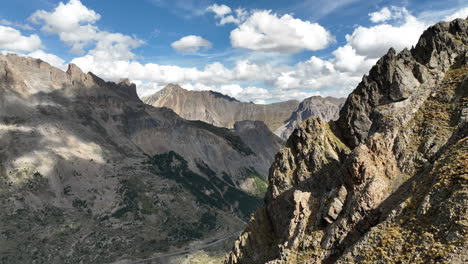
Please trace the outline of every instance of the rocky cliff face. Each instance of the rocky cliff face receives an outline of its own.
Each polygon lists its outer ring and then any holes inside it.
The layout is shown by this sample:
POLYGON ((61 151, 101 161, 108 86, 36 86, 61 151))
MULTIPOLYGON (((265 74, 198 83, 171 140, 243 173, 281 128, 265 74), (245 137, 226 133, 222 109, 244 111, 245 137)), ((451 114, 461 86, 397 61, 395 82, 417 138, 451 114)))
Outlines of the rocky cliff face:
POLYGON ((302 102, 292 100, 283 102, 263 105, 240 102, 233 98, 213 91, 189 91, 182 88, 180 86, 171 84, 167 86, 153 95, 142 99, 144 102, 155 107, 168 107, 184 118, 190 120, 200 120, 220 127, 233 128, 235 123, 239 121, 249 120, 254 121, 258 120, 264 122, 270 130, 283 139, 286 140, 299 123, 311 116, 315 116, 327 121, 338 119, 338 113, 345 99, 339 99, 331 97, 322 98, 317 96, 306 99, 302 102))
MULTIPOLYGON (((251 134, 251 128, 240 126, 239 132, 214 126, 198 121, 186 121, 169 109, 149 107, 137 97, 136 87, 126 79, 118 83, 106 82, 91 73, 85 74, 76 66, 70 65, 66 73, 40 60, 12 55, 0 55, 0 209, 0 263, 106 263, 118 260, 142 258, 188 246, 193 242, 220 238, 240 229, 244 225, 241 220, 262 204, 258 196, 267 187, 263 181, 274 154, 283 143, 265 128, 254 132, 265 141, 250 146, 244 136, 251 134)), ((263 126, 259 122, 253 128, 263 126)))
POLYGON ((308 119, 295 130, 282 150, 278 153, 270 171, 268 191, 265 198, 266 206, 253 215, 246 229, 227 258, 225 263, 466 263, 468 259, 467 231, 468 227, 468 56, 468 20, 458 19, 449 23, 443 22, 431 27, 424 32, 415 48, 397 53, 392 49, 379 60, 346 101, 337 121, 327 123, 314 118, 308 119))
POLYGON ((297 126, 305 120, 310 117, 316 117, 322 120, 327 122, 333 120, 337 120, 339 116, 339 112, 345 102, 345 98, 341 98, 313 96, 314 97, 307 98, 302 101, 297 108, 292 114, 290 118, 286 121, 284 125, 279 128, 274 133, 286 140, 287 140, 297 126))

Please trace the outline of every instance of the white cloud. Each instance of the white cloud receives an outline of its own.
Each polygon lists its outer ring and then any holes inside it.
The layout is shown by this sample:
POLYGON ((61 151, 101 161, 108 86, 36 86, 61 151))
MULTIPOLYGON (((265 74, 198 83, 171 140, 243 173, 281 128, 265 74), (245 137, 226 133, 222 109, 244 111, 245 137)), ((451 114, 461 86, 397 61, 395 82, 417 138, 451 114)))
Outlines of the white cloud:
POLYGON ((337 69, 344 72, 353 72, 364 73, 367 71, 375 64, 376 60, 372 59, 368 59, 366 56, 358 55, 355 49, 349 45, 344 46, 340 47, 331 53, 336 57, 333 61, 337 69))
POLYGON ((255 51, 288 53, 296 53, 305 50, 318 50, 323 49, 335 41, 331 33, 317 23, 313 23, 296 18, 289 14, 279 16, 271 12, 271 10, 259 10, 249 11, 239 8, 232 12, 231 8, 225 5, 215 5, 211 6, 206 9, 215 13, 215 17, 220 19, 217 25, 224 25, 230 23, 240 25, 230 33, 231 45, 235 48, 241 48, 255 51))
MULTIPOLYGON (((294 99, 301 99, 315 95, 324 95, 345 96, 352 91, 375 62, 377 58, 386 53, 390 46, 400 49, 413 45, 428 23, 424 22, 410 14, 404 8, 390 7, 391 17, 370 27, 357 27, 347 38, 347 42, 333 51, 330 59, 324 59, 313 56, 306 60, 289 66, 287 60, 276 60, 276 57, 289 57, 290 53, 306 49, 315 50, 328 46, 333 39, 327 31, 319 25, 297 19, 290 15, 279 17, 269 11, 246 11, 242 9, 218 12, 219 23, 239 23, 237 31, 247 34, 247 40, 242 43, 243 47, 254 51, 249 56, 230 60, 235 65, 229 66, 220 62, 214 62, 206 65, 202 68, 188 67, 150 63, 144 64, 137 61, 132 51, 142 43, 138 40, 122 34, 105 32, 95 29, 99 36, 95 41, 96 46, 85 55, 71 61, 86 71, 91 71, 107 80, 117 80, 121 78, 130 78, 136 82, 140 96, 152 94, 169 83, 178 83, 190 90, 212 90, 227 94, 243 101, 267 102, 294 99), (261 57, 267 54, 272 58, 271 51, 278 55, 270 60, 261 57), (390 35, 395 33, 399 38, 390 35)), ((210 46, 194 36, 193 40, 181 38, 175 48, 180 50, 191 51, 210 46)))
POLYGON ((65 64, 65 60, 53 54, 47 53, 41 50, 37 50, 33 52, 32 52, 26 55, 35 58, 40 59, 46 62, 47 62, 53 66, 59 68, 63 70, 65 70, 67 69, 67 65, 65 64))
POLYGON ((214 4, 210 6, 205 10, 215 13, 215 16, 218 17, 222 17, 226 15, 231 13, 231 9, 230 7, 223 4, 222 5, 214 4))
POLYGON ((211 42, 199 36, 194 35, 190 35, 182 38, 176 41, 171 44, 172 48, 176 50, 177 51, 185 53, 193 53, 197 52, 200 48, 204 48, 208 49, 211 48, 212 44, 211 42))
POLYGON ((71 0, 66 4, 60 2, 58 6, 51 12, 40 10, 36 11, 30 18, 31 22, 38 24, 43 23, 42 30, 51 33, 59 34, 61 40, 71 46, 71 52, 78 54, 84 53, 84 47, 92 41, 98 38, 98 29, 93 24, 100 19, 100 15, 94 11, 89 9, 78 0, 71 0))
POLYGON ((375 12, 373 12, 369 14, 370 18, 371 21, 375 23, 382 22, 389 20, 391 17, 391 12, 389 8, 388 7, 384 7, 380 10, 375 12))
POLYGON ((220 23, 219 21, 218 25, 223 25, 231 23, 238 24, 240 23, 240 19, 236 17, 232 16, 234 15, 228 15, 230 16, 225 16, 221 18, 220 23))
POLYGON ((34 34, 27 36, 22 35, 21 32, 11 27, 0 26, 0 49, 4 49, 19 52, 28 52, 36 50, 41 48, 42 44, 41 40, 38 35, 34 34))
POLYGON ((384 22, 390 20, 402 19, 409 15, 409 13, 407 9, 403 7, 391 6, 390 8, 388 7, 384 7, 380 10, 369 14, 371 22, 376 23, 384 22))
POLYGON ((246 10, 242 8, 235 9, 233 13, 231 9, 231 8, 225 5, 217 6, 216 4, 207 8, 208 11, 211 11, 215 13, 215 17, 220 19, 217 25, 223 25, 231 23, 235 24, 239 24, 245 21, 248 17, 250 13, 246 10))
POLYGON ((468 7, 465 7, 460 9, 454 13, 443 18, 444 21, 451 21, 458 18, 462 18, 464 19, 468 17, 468 7))
POLYGON ((124 60, 134 58, 134 54, 130 51, 142 45, 144 42, 133 37, 117 33, 113 33, 102 31, 94 25, 101 17, 99 14, 83 5, 79 0, 71 0, 65 4, 61 2, 58 5, 51 13, 43 10, 36 11, 29 19, 36 24, 43 24, 42 30, 59 35, 61 40, 71 47, 71 53, 83 54, 86 46, 94 44, 96 46, 88 53, 102 60, 124 60))
POLYGON ((9 26, 22 29, 25 30, 33 30, 33 29, 30 25, 26 24, 18 23, 9 21, 9 20, 4 19, 0 19, 0 25, 9 26))
POLYGON ((360 26, 356 28, 352 34, 346 36, 347 43, 356 50, 357 54, 367 56, 371 58, 377 58, 385 54, 391 46, 400 52, 404 47, 409 48, 416 44, 421 34, 429 26, 425 23, 420 21, 410 14, 407 14, 402 25, 381 24, 370 27, 366 27, 360 26))
POLYGON ((94 48, 88 52, 98 60, 107 60, 111 61, 116 60, 129 60, 135 58, 134 53, 130 50, 137 48, 143 44, 144 42, 133 37, 128 36, 120 33, 111 33, 103 31, 99 33, 99 37, 94 48))
POLYGON ((241 48, 257 51, 292 53, 296 53, 305 50, 318 50, 326 48, 334 39, 330 32, 318 24, 300 20, 288 14, 279 17, 269 11, 256 11, 243 23, 237 28, 232 31, 230 35, 232 47, 241 48))

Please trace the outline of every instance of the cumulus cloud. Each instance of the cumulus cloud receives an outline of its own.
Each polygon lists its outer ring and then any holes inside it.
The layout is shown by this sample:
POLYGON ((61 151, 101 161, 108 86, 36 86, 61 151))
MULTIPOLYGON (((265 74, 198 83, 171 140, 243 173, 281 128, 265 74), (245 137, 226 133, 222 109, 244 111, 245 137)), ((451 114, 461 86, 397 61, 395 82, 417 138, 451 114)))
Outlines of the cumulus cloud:
POLYGON ((280 17, 267 10, 256 11, 244 22, 231 32, 230 37, 232 46, 236 48, 242 48, 257 51, 291 53, 296 53, 305 50, 319 50, 325 48, 335 40, 330 32, 317 23, 313 23, 295 18, 291 15, 287 14, 280 17))
POLYGON ((231 23, 235 24, 239 24, 243 22, 248 18, 249 12, 248 13, 245 9, 239 8, 235 10, 234 14, 226 16, 222 16, 218 24, 216 25, 223 25, 231 23))
POLYGON ((38 35, 34 34, 29 36, 25 36, 19 31, 11 27, 4 26, 0 26, 0 49, 9 50, 19 52, 28 52, 33 51, 39 49, 42 45, 41 40, 38 35))
POLYGON ((98 34, 98 28, 92 24, 100 19, 100 15, 94 11, 89 9, 78 0, 71 0, 65 4, 61 2, 59 4, 52 12, 41 10, 36 11, 29 19, 34 23, 39 24, 43 23, 42 30, 48 32, 58 34, 61 40, 71 46, 71 52, 78 54, 84 53, 84 47, 92 41, 96 39, 98 34))
POLYGON ((105 31, 101 31, 98 27, 94 25, 101 17, 99 14, 83 5, 80 0, 71 0, 65 4, 60 2, 56 8, 50 12, 43 10, 39 10, 30 16, 30 20, 34 23, 38 24, 42 24, 42 30, 51 33, 58 34, 61 40, 71 47, 70 52, 77 54, 83 54, 85 47, 92 44, 96 44, 96 48, 93 51, 94 55, 109 59, 128 59, 133 58, 133 54, 130 50, 143 44, 144 42, 135 38, 118 33, 110 33, 105 31))
POLYGON ((357 54, 373 58, 378 58, 387 52, 390 47, 394 47, 397 51, 401 51, 404 47, 408 48, 416 44, 421 34, 429 25, 417 19, 417 18, 406 12, 405 13, 401 24, 394 25, 385 23, 370 27, 366 27, 360 26, 355 29, 352 34, 346 35, 346 39, 349 45, 356 50, 357 54))
POLYGON ((30 25, 26 24, 19 23, 15 22, 12 22, 8 20, 4 19, 0 19, 0 25, 9 26, 16 28, 19 28, 25 30, 33 30, 33 29, 30 25))
POLYGON ((335 41, 331 33, 317 23, 313 23, 296 18, 290 14, 286 14, 282 16, 272 13, 271 10, 258 10, 248 11, 242 8, 238 8, 233 12, 229 6, 215 4, 208 7, 207 11, 212 11, 219 20, 218 25, 223 25, 231 23, 240 25, 230 33, 231 45, 235 48, 241 48, 255 51, 288 53, 296 53, 305 50, 310 50, 314 51, 326 48, 335 41))
POLYGON ((403 18, 409 14, 409 13, 405 8, 394 6, 390 6, 392 7, 384 7, 380 10, 375 12, 369 13, 370 19, 371 22, 376 23, 384 22, 393 19, 399 19, 403 18))
POLYGON ((214 5, 209 6, 206 10, 214 13, 216 18, 219 18, 219 23, 218 21, 217 25, 223 25, 231 23, 235 24, 239 24, 243 22, 248 18, 249 12, 246 10, 242 8, 238 8, 234 10, 234 12, 231 11, 233 10, 229 7, 230 6, 213 4, 214 5))
POLYGON ((96 59, 104 61, 123 60, 129 60, 135 58, 135 54, 131 50, 140 47, 144 42, 140 40, 130 36, 119 33, 100 32, 99 36, 97 40, 94 48, 87 53, 97 58, 96 59))
POLYGON ((26 55, 35 58, 40 59, 46 62, 47 62, 53 66, 59 68, 63 70, 65 70, 67 69, 67 65, 65 64, 65 60, 53 54, 47 53, 41 50, 37 50, 33 52, 32 52, 26 55))
POLYGON ((215 16, 218 17, 222 17, 226 15, 231 13, 231 9, 230 7, 223 4, 222 5, 214 4, 210 6, 205 10, 215 13, 215 16))
POLYGON ((389 8, 388 7, 384 7, 380 10, 375 12, 369 13, 370 19, 371 21, 375 23, 382 22, 389 20, 391 17, 391 12, 389 8))
MULTIPOLYGON (((78 19, 78 27, 92 27, 96 35, 87 45, 92 45, 86 54, 71 61, 86 71, 91 71, 107 80, 116 80, 127 77, 137 84, 139 96, 152 94, 169 83, 178 83, 190 90, 212 90, 227 94, 243 101, 266 102, 294 99, 300 100, 313 95, 323 95, 346 96, 359 82, 378 58, 392 46, 398 50, 413 45, 428 23, 412 15, 405 8, 387 7, 391 14, 384 18, 374 18, 374 25, 368 27, 358 26, 346 38, 346 43, 334 50, 330 58, 325 59, 314 56, 293 65, 283 62, 255 58, 231 60, 229 66, 221 62, 214 62, 198 68, 138 62, 132 50, 142 45, 142 41, 130 36, 102 31, 94 25, 92 10, 84 15, 86 19, 78 19)), ((333 40, 331 34, 320 25, 295 18, 291 15, 279 16, 268 11, 256 10, 251 12, 243 9, 232 10, 219 6, 216 10, 211 10, 219 20, 219 24, 224 23, 238 24, 234 36, 238 47, 255 51, 248 54, 268 54, 282 52, 282 56, 290 56, 291 53, 303 50, 317 50, 328 46, 333 40)), ((201 48, 207 48, 212 44, 198 36, 187 36, 173 43, 174 49, 185 52, 196 51, 201 48)), ((42 56, 52 62, 53 57, 38 53, 37 57, 42 56)), ((60 58, 54 63, 61 64, 60 58)), ((233 41, 233 32, 230 39, 233 41)), ((76 3, 80 1, 69 1, 76 3)))
POLYGON ((357 54, 355 49, 349 45, 344 46, 340 47, 331 53, 336 57, 332 60, 336 68, 337 69, 344 72, 360 73, 364 73, 370 69, 373 64, 377 61, 374 59, 370 59, 365 56, 359 55, 357 54))
POLYGON ((182 38, 172 43, 171 46, 174 49, 179 52, 186 53, 193 53, 197 52, 202 48, 208 49, 211 48, 212 44, 211 42, 199 36, 194 35, 190 35, 182 38))

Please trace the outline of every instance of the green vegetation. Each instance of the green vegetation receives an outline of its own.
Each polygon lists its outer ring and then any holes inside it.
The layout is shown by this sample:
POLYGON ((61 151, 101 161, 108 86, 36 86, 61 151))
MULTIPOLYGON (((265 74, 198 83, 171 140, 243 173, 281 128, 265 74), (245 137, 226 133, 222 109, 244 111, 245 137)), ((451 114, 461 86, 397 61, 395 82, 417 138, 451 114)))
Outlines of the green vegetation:
POLYGON ((148 215, 152 213, 155 209, 153 204, 150 200, 145 194, 148 190, 149 186, 143 183, 140 179, 136 178, 129 179, 123 180, 120 183, 121 187, 119 188, 118 193, 122 195, 123 198, 121 204, 121 208, 112 214, 112 217, 119 218, 123 217, 127 212, 132 212, 137 219, 141 219, 143 215, 148 215))
POLYGON ((260 175, 254 168, 247 168, 245 174, 246 174, 246 178, 254 179, 254 183, 255 189, 250 192, 253 195, 262 199, 267 191, 268 187, 268 184, 260 175))
POLYGON ((25 186, 31 190, 38 190, 39 187, 47 186, 48 181, 47 180, 43 175, 38 172, 33 173, 33 177, 28 179, 25 184, 25 186))
POLYGON ((253 212, 263 204, 261 200, 246 193, 234 187, 217 177, 215 172, 202 161, 197 161, 197 167, 206 177, 199 175, 188 168, 188 164, 186 160, 175 152, 171 151, 163 154, 151 156, 145 164, 150 166, 150 171, 165 178, 173 180, 181 185, 193 195, 199 203, 227 211, 234 209, 239 213, 241 217, 247 218, 253 212))
POLYGON ((262 192, 263 196, 267 191, 268 185, 268 183, 267 183, 257 175, 253 175, 257 187, 261 194, 262 192))
POLYGON ((190 223, 190 222, 179 221, 175 222, 176 226, 170 229, 167 240, 171 241, 184 242, 191 241, 202 238, 206 233, 216 228, 217 217, 216 213, 208 212, 204 212, 199 221, 190 223))
POLYGON ((77 198, 72 201, 72 206, 78 209, 83 209, 88 207, 87 202, 84 200, 82 200, 77 198))

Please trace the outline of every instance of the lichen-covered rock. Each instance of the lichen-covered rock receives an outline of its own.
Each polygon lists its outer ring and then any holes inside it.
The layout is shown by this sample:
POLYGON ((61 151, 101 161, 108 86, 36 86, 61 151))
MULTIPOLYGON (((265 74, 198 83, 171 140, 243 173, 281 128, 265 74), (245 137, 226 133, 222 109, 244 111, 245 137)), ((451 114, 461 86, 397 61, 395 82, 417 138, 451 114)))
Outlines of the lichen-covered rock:
MULTIPOLYGON (((468 137, 466 117, 468 102, 468 62, 466 55, 468 51, 468 20, 458 19, 448 23, 440 23, 426 30, 415 48, 397 53, 392 49, 382 57, 348 98, 336 122, 325 123, 312 118, 300 125, 277 156, 270 170, 270 186, 266 196, 265 217, 262 221, 271 233, 260 237, 254 232, 244 232, 241 237, 250 243, 237 246, 225 263, 268 263, 272 264, 307 263, 466 263, 468 259, 467 227, 468 223, 468 137), (254 256, 242 254, 246 251, 267 252, 254 256), (266 236, 269 242, 261 243, 266 236)), ((253 226, 250 222, 247 230, 253 226)))

